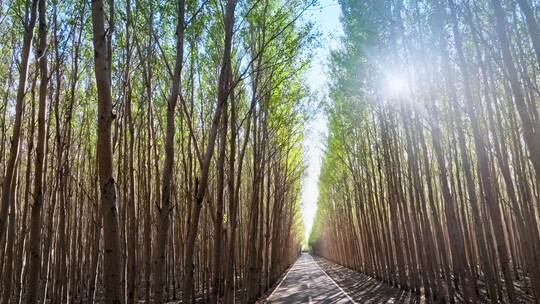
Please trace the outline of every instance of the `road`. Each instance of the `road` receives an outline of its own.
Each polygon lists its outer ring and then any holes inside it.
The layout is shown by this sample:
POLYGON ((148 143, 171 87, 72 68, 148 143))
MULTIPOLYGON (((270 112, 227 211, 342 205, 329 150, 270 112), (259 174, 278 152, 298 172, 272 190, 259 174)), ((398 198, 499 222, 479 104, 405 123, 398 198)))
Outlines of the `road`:
POLYGON ((287 304, 298 303, 355 303, 319 266, 310 254, 303 253, 267 300, 268 303, 283 303, 287 304))

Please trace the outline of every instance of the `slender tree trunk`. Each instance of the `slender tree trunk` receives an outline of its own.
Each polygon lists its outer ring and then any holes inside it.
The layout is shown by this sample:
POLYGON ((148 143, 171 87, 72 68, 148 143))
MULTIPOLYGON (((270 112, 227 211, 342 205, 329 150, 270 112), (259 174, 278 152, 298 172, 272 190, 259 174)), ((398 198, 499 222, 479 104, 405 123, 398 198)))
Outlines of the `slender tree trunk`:
POLYGON ((172 86, 169 98, 167 104, 167 132, 165 142, 165 160, 163 168, 162 188, 161 199, 162 197, 161 206, 159 212, 159 220, 157 228, 157 235, 156 248, 154 260, 154 277, 153 281, 154 287, 154 303, 162 303, 164 298, 163 295, 164 280, 166 261, 166 248, 169 230, 169 215, 172 210, 171 199, 172 178, 174 163, 174 144, 175 126, 174 119, 176 106, 179 94, 181 94, 181 75, 183 62, 184 36, 184 23, 185 5, 184 0, 179 0, 177 29, 176 60, 172 82, 172 86))
POLYGON ((129 193, 127 205, 128 224, 131 229, 128 233, 127 250, 127 277, 126 304, 132 304, 137 303, 138 299, 137 286, 138 279, 136 250, 137 238, 139 230, 136 220, 135 187, 134 168, 134 156, 135 130, 132 109, 132 93, 130 68, 131 62, 131 39, 130 35, 131 31, 131 1, 127 0, 126 5, 126 34, 127 38, 126 45, 126 67, 125 76, 126 86, 125 90, 126 106, 126 112, 129 136, 128 157, 128 177, 129 193))
MULTIPOLYGON (((5 265, 2 271, 3 277, 2 300, 1 304, 9 304, 10 300, 12 297, 12 286, 13 278, 14 266, 13 259, 15 247, 14 249, 15 228, 16 216, 15 214, 16 208, 15 200, 16 202, 16 187, 17 181, 12 181, 11 186, 9 220, 6 249, 6 253, 5 265)), ((14 178, 17 178, 18 168, 18 162, 15 166, 14 178)))
MULTIPOLYGON (((39 48, 37 54, 39 61, 40 78, 38 112, 38 132, 36 148, 35 173, 34 180, 34 201, 32 207, 31 216, 30 235, 29 239, 30 245, 30 262, 27 286, 38 286, 41 263, 41 253, 40 249, 41 241, 41 211, 43 204, 44 186, 43 181, 45 152, 46 118, 47 90, 48 85, 47 40, 46 0, 39 0, 39 48)), ((37 292, 40 288, 29 288, 27 295, 26 302, 30 304, 36 303, 37 292)))
POLYGON ((192 300, 194 267, 193 260, 193 256, 195 248, 195 242, 198 232, 199 217, 202 206, 207 190, 208 180, 211 162, 214 152, 215 142, 222 110, 229 96, 230 90, 229 80, 231 73, 231 61, 232 41, 236 3, 236 0, 228 0, 225 11, 224 25, 225 31, 223 59, 219 76, 217 105, 213 116, 211 128, 210 127, 205 153, 202 160, 201 167, 200 179, 196 182, 197 186, 195 200, 191 217, 192 221, 188 229, 185 256, 185 269, 184 286, 183 290, 184 294, 184 303, 191 303, 192 300))
POLYGON ((110 64, 112 51, 109 46, 110 33, 108 36, 105 28, 104 5, 103 0, 94 0, 92 4, 92 16, 95 74, 98 97, 98 132, 97 149, 99 180, 101 199, 101 210, 103 221, 103 238, 104 242, 103 271, 105 294, 105 303, 110 304, 122 304, 121 268, 122 269, 119 234, 118 217, 116 202, 116 196, 115 181, 112 175, 113 167, 111 136, 111 125, 114 118, 111 93, 111 77, 110 64))
MULTIPOLYGON (((217 162, 217 189, 216 210, 215 227, 214 254, 213 252, 212 290, 211 303, 218 303, 221 294, 222 274, 223 237, 223 216, 225 173, 225 157, 227 145, 227 137, 228 121, 227 104, 226 104, 223 111, 221 122, 219 154, 217 162)), ((234 178, 232 175, 228 178, 234 178)))

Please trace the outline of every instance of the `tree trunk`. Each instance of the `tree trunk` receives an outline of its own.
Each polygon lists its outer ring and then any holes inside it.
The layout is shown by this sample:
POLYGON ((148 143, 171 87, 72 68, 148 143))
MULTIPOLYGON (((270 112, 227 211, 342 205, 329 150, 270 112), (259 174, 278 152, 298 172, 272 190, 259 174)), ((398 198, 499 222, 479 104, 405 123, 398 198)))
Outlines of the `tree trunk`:
POLYGON ((159 303, 163 303, 163 293, 166 258, 166 248, 169 230, 169 214, 172 210, 171 201, 171 196, 172 178, 174 162, 174 142, 175 126, 174 119, 176 106, 179 94, 181 94, 181 75, 183 62, 184 36, 184 23, 185 5, 184 0, 179 0, 178 20, 176 34, 177 34, 176 55, 176 60, 172 82, 171 92, 167 104, 167 132, 165 142, 165 160, 163 168, 162 189, 161 196, 162 200, 159 212, 159 220, 157 228, 157 235, 156 248, 154 260, 154 278, 153 282, 154 286, 154 302, 159 303))
MULTIPOLYGON (((39 61, 40 78, 38 110, 38 132, 36 148, 35 173, 34 180, 34 200, 31 211, 31 220, 29 241, 30 245, 30 263, 27 282, 28 286, 38 286, 41 263, 41 253, 40 249, 41 241, 41 211, 43 203, 44 187, 43 182, 45 153, 46 119, 47 89, 48 84, 47 53, 47 32, 46 9, 46 0, 39 0, 39 48, 37 54, 39 61)), ((36 303, 37 292, 40 288, 30 288, 27 294, 26 303, 31 304, 36 303)))
POLYGON ((119 304, 123 302, 121 280, 122 261, 121 257, 117 208, 116 203, 116 196, 115 181, 112 175, 113 166, 111 138, 111 125, 114 118, 111 93, 111 76, 110 65, 111 59, 108 38, 110 38, 105 29, 104 5, 103 0, 94 0, 92 4, 92 15, 95 75, 98 97, 97 149, 99 180, 101 199, 101 214, 103 221, 103 238, 104 242, 103 271, 105 294, 105 304, 119 304))
POLYGON ((217 105, 214 113, 204 156, 202 160, 200 178, 197 183, 195 202, 191 217, 192 221, 188 229, 185 256, 185 272, 183 293, 184 303, 191 303, 192 300, 194 267, 193 262, 193 256, 195 248, 195 242, 198 232, 199 217, 202 206, 207 190, 208 180, 211 162, 214 152, 215 142, 222 110, 226 104, 230 91, 229 79, 231 74, 231 61, 232 41, 236 3, 236 0, 228 0, 225 11, 224 26, 225 31, 223 59, 219 76, 217 105))

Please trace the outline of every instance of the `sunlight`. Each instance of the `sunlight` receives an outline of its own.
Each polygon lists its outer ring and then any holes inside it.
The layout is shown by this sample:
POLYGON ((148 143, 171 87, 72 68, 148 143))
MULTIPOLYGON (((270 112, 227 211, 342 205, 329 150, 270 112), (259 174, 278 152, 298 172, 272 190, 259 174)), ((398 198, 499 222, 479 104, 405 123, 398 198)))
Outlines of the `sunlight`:
POLYGON ((305 175, 302 182, 302 191, 301 196, 302 206, 301 210, 304 226, 304 235, 305 241, 309 238, 316 213, 319 192, 318 185, 318 181, 321 168, 321 164, 323 156, 324 144, 327 136, 328 128, 328 122, 324 114, 318 112, 313 119, 307 125, 304 132, 304 141, 303 145, 304 161, 307 167, 305 175))
POLYGON ((406 91, 407 87, 407 82, 405 78, 399 74, 395 73, 391 73, 393 74, 388 74, 386 77, 386 85, 388 92, 389 95, 393 97, 399 96, 403 95, 406 91))
MULTIPOLYGON (((306 171, 302 181, 301 204, 301 210, 304 227, 304 242, 306 242, 310 235, 317 209, 317 204, 319 193, 318 183, 321 166, 328 130, 328 121, 323 111, 318 110, 305 127, 303 147, 303 156, 306 167, 306 171)), ((313 22, 318 25, 321 30, 321 39, 327 47, 319 48, 313 53, 312 64, 305 76, 305 80, 314 96, 328 96, 327 86, 329 73, 327 65, 327 60, 330 56, 330 50, 338 48, 340 40, 336 38, 344 34, 339 19, 341 11, 337 0, 320 0, 320 9, 313 10, 308 12, 308 20, 313 22)))
POLYGON ((306 239, 309 238, 309 235, 313 226, 314 219, 316 214, 317 207, 318 193, 317 184, 313 184, 316 186, 307 186, 306 189, 311 188, 303 193, 303 200, 304 202, 302 206, 302 216, 304 224, 304 236, 306 239))

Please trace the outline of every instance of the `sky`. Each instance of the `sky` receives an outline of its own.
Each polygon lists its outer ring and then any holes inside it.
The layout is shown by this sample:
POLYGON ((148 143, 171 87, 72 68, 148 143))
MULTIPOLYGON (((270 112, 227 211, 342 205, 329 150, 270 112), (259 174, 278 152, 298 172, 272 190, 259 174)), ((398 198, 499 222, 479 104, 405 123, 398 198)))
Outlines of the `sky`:
MULTIPOLYGON (((305 20, 314 22, 316 30, 321 34, 319 46, 314 53, 312 64, 305 76, 306 82, 310 87, 311 90, 317 98, 326 98, 327 94, 327 86, 328 80, 327 66, 330 50, 337 48, 339 44, 339 38, 342 33, 341 25, 339 20, 341 12, 337 0, 321 0, 319 4, 306 12, 305 20)), ((323 112, 319 111, 307 122, 304 132, 303 156, 306 172, 303 180, 301 197, 302 205, 302 212, 305 229, 305 237, 308 238, 312 227, 317 205, 318 193, 318 182, 328 129, 327 120, 323 112)))

